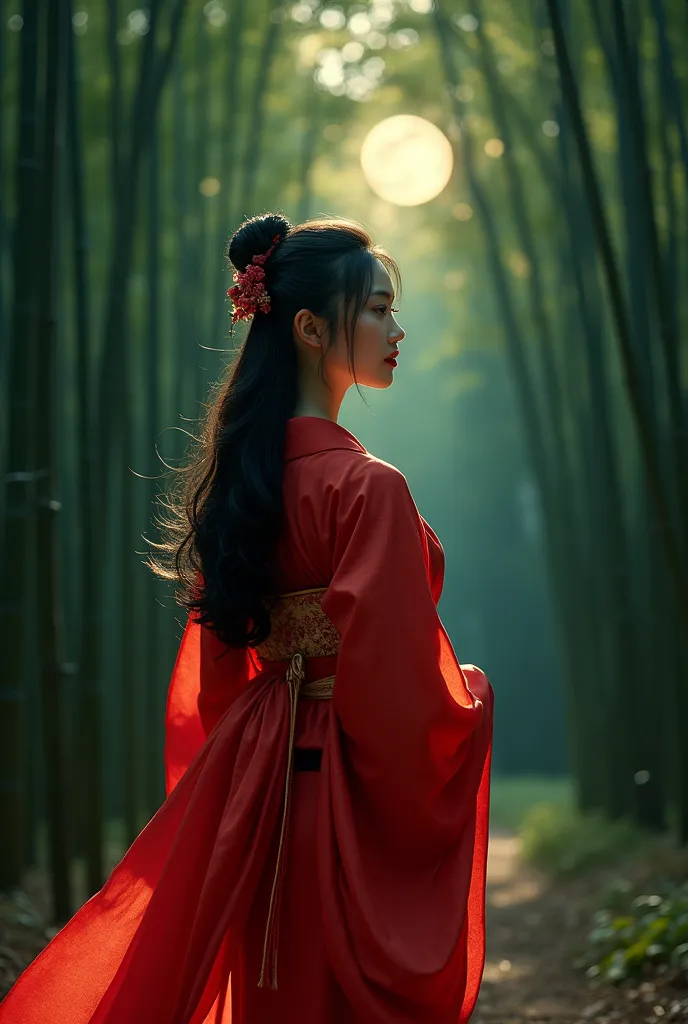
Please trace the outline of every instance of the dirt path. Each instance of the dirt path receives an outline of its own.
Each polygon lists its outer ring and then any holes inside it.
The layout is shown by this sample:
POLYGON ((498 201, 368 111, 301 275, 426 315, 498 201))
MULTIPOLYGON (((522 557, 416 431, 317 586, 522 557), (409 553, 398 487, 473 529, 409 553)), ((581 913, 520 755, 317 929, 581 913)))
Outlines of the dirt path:
POLYGON ((688 999, 675 992, 662 992, 649 983, 622 992, 610 987, 593 990, 585 978, 572 965, 589 925, 588 901, 595 888, 595 879, 551 885, 545 877, 523 865, 519 857, 519 840, 512 836, 496 833, 491 838, 488 872, 488 944, 486 965, 480 999, 471 1024, 644 1024, 688 1022, 688 999))

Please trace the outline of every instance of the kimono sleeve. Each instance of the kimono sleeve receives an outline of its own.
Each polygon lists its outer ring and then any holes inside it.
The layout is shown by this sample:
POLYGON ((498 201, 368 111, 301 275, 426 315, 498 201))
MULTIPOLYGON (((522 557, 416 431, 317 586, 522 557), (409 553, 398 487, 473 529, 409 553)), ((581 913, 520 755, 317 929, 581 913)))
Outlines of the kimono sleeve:
POLYGON ((444 833, 443 826, 453 798, 445 789, 463 767, 469 741, 476 730, 484 729, 491 714, 489 684, 476 673, 477 692, 472 691, 438 614, 428 578, 429 556, 424 527, 403 474, 385 462, 368 463, 359 480, 340 495, 335 534, 332 578, 321 605, 340 633, 334 703, 349 757, 367 788, 372 812, 392 821, 414 823, 415 809, 423 807, 426 812, 424 843, 432 842, 434 832, 444 833))
POLYGON ((169 684, 165 720, 165 760, 166 792, 168 796, 201 749, 207 737, 228 708, 257 671, 247 648, 227 648, 211 630, 199 624, 189 614, 169 684))
POLYGON ((332 577, 321 606, 341 634, 325 763, 329 790, 320 850, 326 938, 335 969, 360 1015, 377 1021, 456 1022, 467 1020, 477 997, 484 961, 484 900, 493 694, 486 676, 473 666, 460 666, 438 613, 430 584, 427 534, 403 474, 388 463, 367 460, 339 494, 335 514, 332 577))

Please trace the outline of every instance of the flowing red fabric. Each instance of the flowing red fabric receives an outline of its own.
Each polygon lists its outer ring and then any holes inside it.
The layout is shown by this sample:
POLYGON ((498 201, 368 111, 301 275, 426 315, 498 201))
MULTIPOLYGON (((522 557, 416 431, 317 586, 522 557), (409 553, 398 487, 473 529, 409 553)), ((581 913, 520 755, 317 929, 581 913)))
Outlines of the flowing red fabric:
POLYGON ((484 965, 484 903, 493 694, 485 675, 473 666, 460 666, 436 609, 442 588, 445 563, 441 543, 415 506, 403 473, 371 455, 348 430, 328 420, 301 416, 288 421, 284 481, 285 525, 279 546, 280 590, 326 587, 321 606, 341 634, 337 657, 307 659, 307 678, 336 675, 332 700, 299 700, 295 745, 323 747, 321 772, 296 775, 279 942, 279 990, 256 989, 266 896, 274 871, 289 730, 289 699, 282 665, 261 666, 254 651, 226 649, 209 630, 187 621, 167 696, 165 764, 168 797, 113 871, 103 888, 78 911, 20 977, 0 1007, 0 1024, 363 1024, 461 1024, 471 1018, 484 965))

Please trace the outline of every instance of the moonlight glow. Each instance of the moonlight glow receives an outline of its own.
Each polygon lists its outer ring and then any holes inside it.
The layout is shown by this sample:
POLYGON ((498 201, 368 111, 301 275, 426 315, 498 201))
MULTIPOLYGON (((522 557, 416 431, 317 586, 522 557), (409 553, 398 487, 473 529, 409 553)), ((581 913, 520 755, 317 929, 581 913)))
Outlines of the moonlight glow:
POLYGON ((366 136, 361 151, 361 164, 364 175, 372 190, 383 199, 400 206, 413 206, 425 203, 439 195, 450 180, 453 167, 452 145, 442 131, 429 121, 414 115, 398 115, 379 122, 366 136))

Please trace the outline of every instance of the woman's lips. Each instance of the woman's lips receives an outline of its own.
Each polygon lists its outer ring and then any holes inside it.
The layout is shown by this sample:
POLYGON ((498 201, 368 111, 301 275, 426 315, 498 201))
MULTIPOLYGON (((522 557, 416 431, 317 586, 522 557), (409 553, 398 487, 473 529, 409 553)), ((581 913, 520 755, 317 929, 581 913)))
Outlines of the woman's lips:
POLYGON ((390 357, 384 360, 384 361, 393 366, 394 367, 398 366, 397 365, 397 361, 394 357, 390 357))

